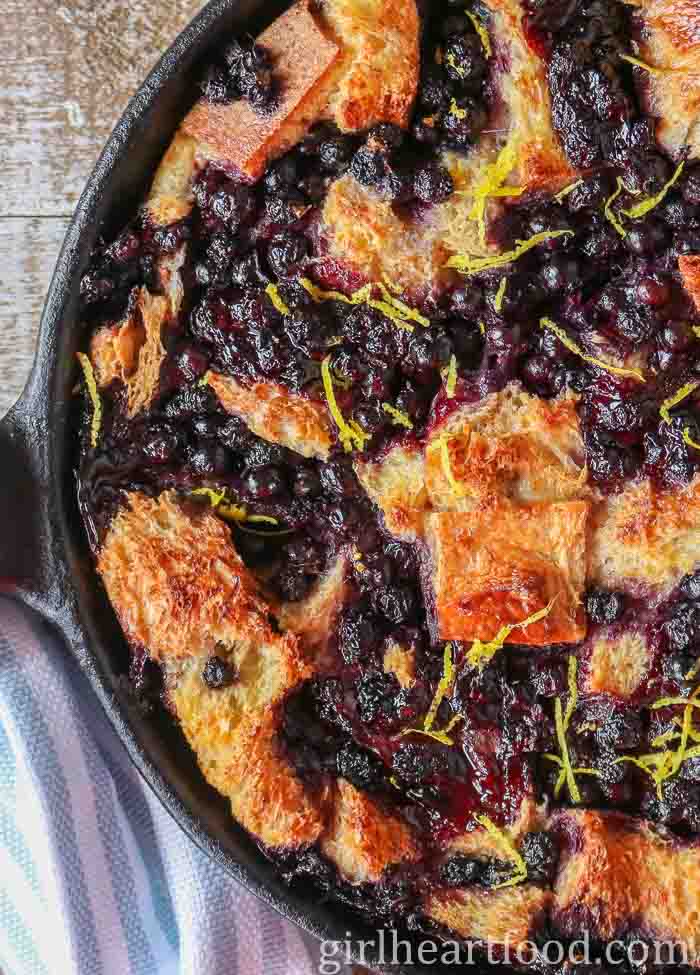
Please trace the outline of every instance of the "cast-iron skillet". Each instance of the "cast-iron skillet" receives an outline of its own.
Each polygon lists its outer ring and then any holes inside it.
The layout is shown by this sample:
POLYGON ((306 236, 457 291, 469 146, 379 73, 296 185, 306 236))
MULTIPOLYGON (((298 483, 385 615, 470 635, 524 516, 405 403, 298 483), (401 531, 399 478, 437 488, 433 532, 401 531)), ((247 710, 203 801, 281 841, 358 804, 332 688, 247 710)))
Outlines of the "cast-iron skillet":
MULTIPOLYGON (((211 47, 236 30, 256 31, 285 5, 277 0, 212 0, 181 34, 148 77, 119 121, 87 183, 64 241, 44 308, 33 372, 19 401, 0 424, 0 591, 11 593, 38 611, 58 629, 88 677, 121 741, 146 782, 189 836, 246 887, 316 937, 340 940, 377 937, 341 908, 322 905, 311 889, 289 890, 249 837, 232 822, 227 803, 204 781, 182 737, 165 714, 144 716, 123 678, 128 660, 124 639, 94 571, 76 505, 73 471, 72 389, 76 380, 75 353, 84 341, 78 322, 79 279, 100 229, 115 230, 144 196, 152 173, 196 91, 196 67, 211 47)), ((377 968, 381 959, 371 948, 364 956, 365 963, 377 968)), ((410 972, 428 971, 416 965, 410 972)), ((396 966, 391 971, 410 971, 396 966)))

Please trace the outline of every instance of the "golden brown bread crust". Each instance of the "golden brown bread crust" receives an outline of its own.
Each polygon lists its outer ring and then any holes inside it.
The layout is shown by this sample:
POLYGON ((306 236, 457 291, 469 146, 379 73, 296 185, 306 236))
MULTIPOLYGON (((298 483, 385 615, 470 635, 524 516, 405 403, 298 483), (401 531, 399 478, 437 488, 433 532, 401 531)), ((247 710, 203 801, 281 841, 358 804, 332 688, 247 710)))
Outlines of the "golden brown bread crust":
POLYGON ((583 929, 588 929, 592 939, 611 940, 623 935, 631 923, 653 937, 686 945, 690 963, 699 961, 698 923, 700 916, 700 846, 696 843, 684 843, 653 828, 651 824, 618 814, 581 810, 569 810, 554 818, 554 824, 572 837, 570 848, 565 856, 554 888, 553 921, 563 934, 578 937, 583 929))
POLYGON ((657 140, 672 157, 678 158, 685 145, 689 148, 689 158, 700 158, 700 5, 694 0, 639 0, 638 4, 643 24, 641 56, 649 63, 662 71, 647 74, 644 81, 648 88, 647 107, 650 113, 660 118, 656 131, 657 140))
POLYGON ((256 382, 246 387, 231 377, 209 372, 205 378, 227 412, 241 417, 255 434, 270 442, 280 444, 295 451, 303 456, 327 459, 332 443, 331 421, 326 406, 289 391, 276 383, 256 382))
POLYGON ((156 500, 132 493, 128 506, 115 517, 99 555, 98 568, 113 606, 131 645, 142 647, 163 664, 168 700, 207 780, 230 800, 234 817, 268 846, 296 846, 314 842, 321 833, 323 818, 319 801, 307 794, 280 750, 277 735, 279 705, 288 692, 311 674, 292 635, 281 636, 272 630, 267 608, 233 546, 228 528, 210 510, 190 505, 188 509, 172 494, 162 495, 156 500), (203 662, 214 653, 230 662, 238 678, 228 688, 210 689, 202 679, 203 662))
POLYGON ((424 463, 423 452, 419 447, 398 445, 394 447, 379 461, 357 461, 354 466, 359 480, 370 498, 379 507, 387 531, 405 540, 415 540, 423 534, 422 516, 429 506, 424 480, 424 463))
POLYGON ((269 637, 267 607, 259 595, 256 584, 234 549, 227 526, 207 509, 201 508, 191 515, 185 513, 176 496, 164 493, 157 500, 135 493, 129 496, 129 505, 116 515, 99 555, 97 567, 127 637, 133 645, 147 648, 155 660, 214 654, 219 643, 229 645, 238 640, 269 637))
POLYGON ((154 177, 146 204, 147 211, 153 222, 159 226, 166 226, 188 216, 192 207, 192 185, 196 171, 196 141, 182 132, 178 132, 163 157, 154 177))
POLYGON ((499 63, 507 66, 499 74, 500 91, 505 105, 505 123, 510 137, 515 140, 517 162, 513 176, 505 181, 509 185, 518 185, 529 191, 545 190, 552 193, 576 179, 576 172, 567 160, 552 124, 551 105, 545 63, 528 44, 523 28, 524 9, 521 0, 486 0, 486 4, 493 12, 491 30, 499 63))
POLYGON ((539 501, 568 500, 587 497, 584 449, 574 398, 568 396, 552 400, 543 400, 527 393, 516 383, 511 383, 503 391, 492 394, 474 406, 462 407, 431 432, 425 450, 425 486, 433 510, 467 510, 490 503, 490 499, 505 497, 523 505, 539 501))
POLYGON ((476 887, 453 890, 437 890, 429 894, 423 903, 423 913, 432 920, 467 939, 495 946, 509 945, 512 951, 527 942, 536 930, 551 901, 551 891, 529 884, 524 884, 495 890, 486 890, 476 887))
POLYGON ((606 693, 625 699, 631 697, 646 677, 650 669, 652 661, 652 651, 643 632, 627 631, 620 635, 608 636, 604 633, 597 636, 593 643, 585 678, 585 690, 590 693, 606 693))
POLYGON ((700 559, 697 534, 700 530, 700 477, 696 476, 685 488, 663 491, 655 487, 649 479, 639 481, 624 488, 619 494, 609 497, 594 510, 589 551, 589 578, 593 583, 611 588, 620 588, 631 583, 643 583, 660 594, 667 593, 687 572, 692 572, 700 559))
POLYGON ((515 630, 506 641, 530 645, 577 642, 585 637, 586 627, 581 598, 585 582, 586 525, 589 509, 587 501, 534 504, 524 509, 506 502, 481 510, 478 518, 467 517, 461 512, 428 513, 425 520, 427 542, 431 555, 428 599, 434 602, 434 625, 441 640, 492 640, 502 626, 521 622, 554 601, 549 615, 525 628, 515 630))
POLYGON ((284 632, 291 632, 297 637, 307 659, 312 662, 315 671, 322 671, 333 666, 336 661, 329 645, 336 630, 336 620, 345 603, 348 586, 347 576, 349 560, 347 552, 341 552, 323 575, 317 581, 308 596, 301 601, 282 604, 279 608, 278 619, 280 629, 284 632))
POLYGON ((678 259, 678 264, 684 286, 686 290, 692 298, 696 308, 700 313, 700 255, 680 255, 678 259))
POLYGON ((343 778, 339 778, 333 790, 332 816, 320 843, 322 852, 335 863, 342 877, 351 883, 374 882, 380 879, 385 870, 392 865, 416 861, 420 855, 420 849, 412 829, 403 821, 387 813, 365 793, 358 790, 343 778))
POLYGON ((105 326, 96 332, 91 340, 90 355, 98 385, 102 387, 117 379, 125 385, 127 394, 127 414, 131 418, 148 406, 156 392, 165 351, 162 341, 162 331, 171 313, 170 303, 166 297, 153 295, 145 288, 140 288, 124 320, 112 326, 105 326))
POLYGON ((238 171, 252 181, 259 179, 270 160, 282 154, 298 142, 321 115, 337 78, 336 69, 340 54, 339 46, 324 33, 310 10, 310 0, 300 0, 272 23, 257 40, 270 54, 281 91, 276 109, 269 114, 257 113, 245 99, 226 104, 214 104, 201 99, 182 123, 182 131, 197 140, 199 154, 207 159, 238 171))
POLYGON ((342 51, 340 70, 325 113, 336 122, 341 131, 357 131, 384 122, 407 127, 418 84, 420 65, 419 42, 420 25, 415 0, 324 0, 319 12, 324 24, 330 28, 342 51))

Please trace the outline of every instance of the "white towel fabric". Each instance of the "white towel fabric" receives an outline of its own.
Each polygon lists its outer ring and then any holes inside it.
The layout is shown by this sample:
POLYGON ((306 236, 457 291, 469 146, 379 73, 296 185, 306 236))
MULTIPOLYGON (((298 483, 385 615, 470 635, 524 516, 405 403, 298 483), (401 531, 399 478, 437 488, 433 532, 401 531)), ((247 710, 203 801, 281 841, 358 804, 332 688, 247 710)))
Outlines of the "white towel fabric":
POLYGON ((119 744, 84 676, 66 650, 37 616, 8 599, 0 599, 0 970, 5 975, 263 975, 311 975, 318 972, 319 945, 249 893, 191 843, 142 782, 119 744))

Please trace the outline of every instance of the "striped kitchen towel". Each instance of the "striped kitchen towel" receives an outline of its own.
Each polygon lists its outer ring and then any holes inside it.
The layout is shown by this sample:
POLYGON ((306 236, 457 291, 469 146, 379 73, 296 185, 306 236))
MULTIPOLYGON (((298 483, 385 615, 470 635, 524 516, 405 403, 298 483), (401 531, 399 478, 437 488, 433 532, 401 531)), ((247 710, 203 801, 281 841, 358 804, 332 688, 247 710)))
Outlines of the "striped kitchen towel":
POLYGON ((247 892, 191 843, 140 780, 108 724, 88 684, 67 652, 38 617, 8 599, 0 599, 0 971, 5 975, 263 975, 311 975, 319 970, 318 944, 247 892))

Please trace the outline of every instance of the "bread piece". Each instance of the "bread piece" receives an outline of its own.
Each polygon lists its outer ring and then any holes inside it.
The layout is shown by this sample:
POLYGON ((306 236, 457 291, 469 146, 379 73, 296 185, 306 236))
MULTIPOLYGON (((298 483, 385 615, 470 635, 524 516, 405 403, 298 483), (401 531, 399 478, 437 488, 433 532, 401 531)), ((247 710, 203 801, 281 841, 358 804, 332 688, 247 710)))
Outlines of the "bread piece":
POLYGON ((607 941, 625 936, 631 925, 656 939, 668 940, 686 946, 690 964, 699 961, 698 925, 700 918, 700 846, 697 842, 687 843, 653 828, 652 824, 618 814, 581 810, 570 810, 560 814, 555 821, 564 837, 569 837, 569 848, 562 856, 562 868, 555 883, 552 921, 565 936, 580 937, 582 930, 588 930, 591 939, 607 941))
POLYGON ((610 496, 594 510, 589 555, 589 578, 592 583, 613 589, 641 583, 653 588, 659 596, 673 588, 683 575, 694 570, 700 559, 700 477, 696 476, 692 482, 682 489, 660 491, 647 479, 627 486, 619 494, 610 496))
POLYGON ((331 821, 320 842, 321 850, 337 867, 342 877, 352 883, 377 882, 386 869, 396 864, 417 861, 420 851, 412 830, 406 823, 384 811, 377 802, 340 777, 333 791, 331 821))
POLYGON ((544 191, 552 193, 576 179, 577 174, 568 161, 552 125, 551 106, 545 63, 529 45, 523 29, 524 5, 521 0, 486 0, 486 4, 493 12, 490 28, 497 60, 497 81, 504 104, 504 122, 517 154, 517 162, 512 176, 506 179, 506 184, 520 186, 529 191, 544 191))
POLYGON ((394 674, 402 688, 409 688, 415 683, 416 673, 416 665, 415 654, 413 650, 404 648, 389 638, 388 644, 383 655, 383 669, 385 673, 394 674))
POLYGON ((162 330, 172 312, 171 303, 167 297, 151 295, 147 288, 139 288, 124 320, 114 325, 103 327, 96 332, 91 340, 90 355, 98 386, 103 387, 116 379, 124 383, 127 391, 127 415, 132 417, 149 406, 156 392, 165 351, 162 340, 162 330))
POLYGON ((613 636, 608 636, 603 633, 597 636, 593 642, 590 659, 585 679, 585 690, 591 694, 606 693, 624 699, 630 698, 645 679, 650 669, 652 661, 652 650, 645 635, 641 632, 629 631, 613 636))
POLYGON ((523 509, 504 501, 480 511, 478 517, 459 512, 432 513, 426 516, 426 539, 430 553, 430 562, 426 569, 426 601, 431 606, 433 627, 441 640, 493 640, 502 626, 521 622, 554 601, 549 615, 525 628, 515 629, 506 642, 539 646, 558 642, 571 643, 584 639, 586 626, 581 600, 585 580, 586 522, 590 508, 586 501, 535 504, 523 509))
POLYGON ((528 394, 516 383, 511 383, 503 391, 492 394, 474 406, 462 407, 431 432, 425 450, 425 485, 433 510, 469 510, 488 503, 490 498, 502 496, 522 504, 582 498, 587 495, 584 448, 574 399, 568 396, 548 401, 528 394))
POLYGON ((241 417, 255 434, 269 442, 283 445, 306 457, 316 457, 327 460, 332 444, 331 422, 326 406, 289 391, 280 385, 268 382, 255 382, 250 386, 244 386, 232 377, 210 372, 205 377, 227 412, 241 417))
POLYGON ((423 905, 424 915, 466 939, 478 942, 483 946, 508 946, 512 952, 529 940, 539 927, 552 898, 551 891, 529 884, 523 884, 505 888, 486 890, 477 886, 462 889, 436 890, 427 895, 423 905))
POLYGON ((279 17, 259 36, 258 41, 270 54, 275 77, 280 86, 279 102, 271 113, 257 113, 245 99, 225 104, 214 104, 201 99, 183 121, 182 131, 199 143, 198 154, 225 167, 236 170, 253 182, 261 176, 270 160, 281 155, 298 142, 321 115, 337 82, 337 67, 340 55, 339 46, 321 28, 311 12, 310 0, 300 0, 279 17))
MULTIPOLYGON (((447 847, 445 859, 456 854, 462 854, 472 857, 478 857, 503 859, 503 847, 492 833, 475 824, 474 828, 454 838, 447 847)), ((545 810, 544 806, 538 806, 533 796, 527 795, 523 798, 517 818, 503 829, 516 846, 526 833, 544 829, 546 824, 545 810)))
POLYGON ((647 87, 647 110, 659 119, 655 135, 663 148, 674 158, 678 159, 684 147, 688 146, 690 158, 700 158, 700 5, 694 0, 639 0, 638 4, 644 28, 640 52, 641 57, 660 71, 645 73, 644 83, 647 87))
POLYGON ((359 480, 370 498, 380 509, 386 529, 392 534, 407 540, 414 540, 422 534, 422 514, 429 509, 424 480, 424 463, 422 450, 417 446, 398 445, 390 449, 382 459, 375 461, 357 461, 354 466, 359 480))
POLYGON ((684 286, 686 290, 691 297, 695 305, 696 309, 700 312, 700 255, 680 255, 678 258, 678 265, 684 286))
POLYGON ((312 662, 315 671, 331 669, 336 662, 331 643, 336 630, 336 621, 345 603, 348 590, 347 574, 349 558, 347 552, 342 551, 318 580, 307 597, 300 601, 282 604, 279 608, 278 621, 281 631, 295 633, 308 660, 312 662))
POLYGON ((330 187, 322 211, 322 232, 326 240, 330 256, 351 267, 366 280, 379 281, 386 277, 408 289, 421 289, 430 286, 431 282, 447 276, 442 270, 450 254, 439 240, 440 222, 439 207, 434 207, 419 219, 411 220, 398 215, 387 198, 358 182, 349 174, 335 181, 330 187))
POLYGON ((192 184, 197 170, 196 159, 197 142, 182 132, 178 132, 163 157, 154 177, 146 204, 147 211, 153 223, 159 226, 166 226, 188 216, 193 205, 192 184))
POLYGON ((340 71, 325 112, 343 131, 360 131, 383 121, 407 128, 418 84, 420 65, 419 39, 420 27, 415 0, 325 0, 319 11, 324 25, 330 28, 342 51, 340 71))
POLYGON ((163 494, 156 500, 134 492, 129 497, 129 504, 118 513, 111 526, 100 553, 97 567, 128 640, 135 646, 145 647, 155 660, 214 655, 219 644, 229 645, 258 637, 261 641, 270 637, 266 605, 258 593, 257 585, 234 549, 228 527, 208 509, 201 508, 189 515, 174 494, 163 494))

